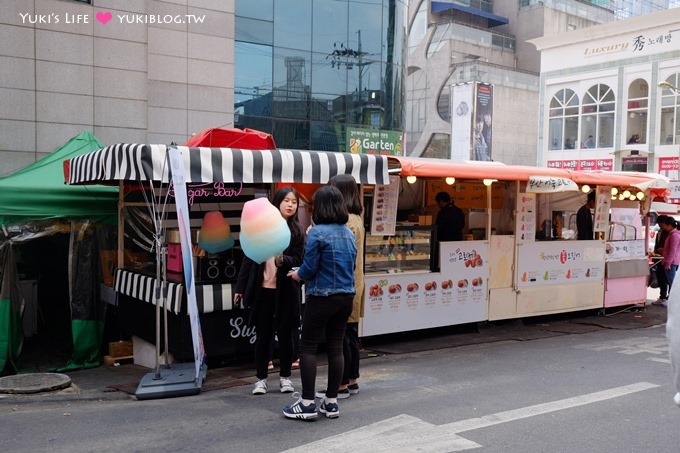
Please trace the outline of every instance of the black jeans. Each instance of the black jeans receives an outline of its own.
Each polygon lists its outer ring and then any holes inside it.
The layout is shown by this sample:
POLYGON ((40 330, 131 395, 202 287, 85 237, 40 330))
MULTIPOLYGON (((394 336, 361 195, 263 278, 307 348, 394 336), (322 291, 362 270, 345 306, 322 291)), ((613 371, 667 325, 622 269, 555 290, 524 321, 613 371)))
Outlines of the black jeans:
POLYGON ((347 320, 351 313, 353 304, 353 294, 335 294, 327 296, 307 296, 302 324, 301 342, 302 350, 300 367, 302 386, 302 398, 312 400, 315 396, 315 386, 317 370, 317 353, 319 344, 323 341, 323 335, 325 330, 328 367, 328 372, 326 396, 330 398, 336 398, 338 389, 342 378, 344 365, 343 352, 343 341, 345 333, 347 320))
POLYGON ((669 287, 665 269, 661 263, 657 263, 654 267, 654 271, 656 272, 657 280, 660 292, 660 299, 667 299, 669 287))
POLYGON ((359 371, 360 353, 360 344, 358 334, 358 323, 347 323, 346 327, 346 331, 343 344, 344 368, 341 384, 346 385, 349 383, 350 379, 354 380, 360 377, 359 371))
POLYGON ((280 367, 280 377, 291 377, 292 351, 292 332, 290 328, 282 328, 276 329, 275 319, 276 305, 276 290, 262 287, 260 299, 255 303, 259 304, 255 313, 256 340, 255 343, 255 361, 257 377, 259 380, 266 379, 268 375, 268 363, 271 357, 271 347, 275 329, 278 340, 280 367))

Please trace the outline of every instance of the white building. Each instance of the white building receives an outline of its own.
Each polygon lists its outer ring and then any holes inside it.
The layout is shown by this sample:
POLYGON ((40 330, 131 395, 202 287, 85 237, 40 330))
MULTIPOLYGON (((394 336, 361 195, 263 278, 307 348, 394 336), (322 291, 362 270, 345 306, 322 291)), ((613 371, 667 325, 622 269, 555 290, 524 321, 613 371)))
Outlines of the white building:
POLYGON ((676 89, 680 84, 680 9, 671 9, 665 11, 595 26, 580 30, 530 40, 541 53, 541 76, 537 164, 543 166, 587 169, 655 171, 677 179, 680 147, 680 90, 676 89))

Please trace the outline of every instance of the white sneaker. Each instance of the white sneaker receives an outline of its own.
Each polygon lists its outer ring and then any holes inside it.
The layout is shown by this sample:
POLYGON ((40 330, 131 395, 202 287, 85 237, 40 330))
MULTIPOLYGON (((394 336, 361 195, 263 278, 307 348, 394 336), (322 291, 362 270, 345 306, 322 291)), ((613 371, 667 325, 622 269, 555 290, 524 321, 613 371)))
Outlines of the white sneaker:
POLYGON ((258 380, 254 385, 252 392, 253 395, 257 395, 266 394, 267 392, 267 385, 266 380, 258 380))
POLYGON ((283 393, 290 393, 294 392, 294 388, 292 383, 290 379, 288 378, 280 378, 280 392, 283 393))

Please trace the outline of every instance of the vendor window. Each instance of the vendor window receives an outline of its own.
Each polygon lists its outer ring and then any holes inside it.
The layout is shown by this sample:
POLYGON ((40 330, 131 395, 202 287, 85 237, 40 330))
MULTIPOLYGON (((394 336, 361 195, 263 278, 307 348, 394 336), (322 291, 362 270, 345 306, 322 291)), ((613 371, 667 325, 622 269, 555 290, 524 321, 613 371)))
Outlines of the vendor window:
POLYGON ((574 149, 577 141, 579 105, 579 99, 575 92, 569 89, 562 89, 555 94, 551 101, 549 112, 549 145, 551 150, 565 150, 574 149))
POLYGON ((613 147, 615 98, 613 90, 607 85, 601 84, 590 87, 584 96, 581 111, 581 149, 613 147))
MULTIPOLYGON (((678 112, 680 109, 680 97, 678 91, 665 87, 661 88, 661 112, 660 137, 660 144, 664 145, 680 143, 680 121, 678 121, 678 112)), ((673 87, 677 87, 680 82, 679 74, 676 73, 665 80, 673 87)))
POLYGON ((647 143, 648 105, 648 95, 649 91, 647 82, 642 79, 636 79, 630 85, 628 91, 627 116, 626 125, 626 144, 629 145, 643 144, 647 143))

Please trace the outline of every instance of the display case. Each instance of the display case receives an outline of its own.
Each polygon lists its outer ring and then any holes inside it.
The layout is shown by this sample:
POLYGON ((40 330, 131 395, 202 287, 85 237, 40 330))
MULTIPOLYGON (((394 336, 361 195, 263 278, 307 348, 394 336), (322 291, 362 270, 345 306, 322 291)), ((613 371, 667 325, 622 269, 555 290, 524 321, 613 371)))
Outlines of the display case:
POLYGON ((435 231, 432 225, 424 226, 403 223, 396 226, 395 236, 382 236, 366 235, 365 254, 365 273, 393 273, 411 271, 429 271, 434 269, 434 256, 433 249, 435 242, 435 231))

